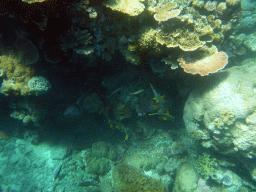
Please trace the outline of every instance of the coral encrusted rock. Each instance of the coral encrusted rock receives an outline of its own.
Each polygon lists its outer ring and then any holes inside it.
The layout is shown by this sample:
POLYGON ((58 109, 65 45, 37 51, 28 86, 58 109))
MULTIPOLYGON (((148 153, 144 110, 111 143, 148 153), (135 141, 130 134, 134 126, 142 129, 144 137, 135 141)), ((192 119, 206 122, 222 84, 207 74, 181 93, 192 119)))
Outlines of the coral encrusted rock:
POLYGON ((246 158, 252 158, 252 156, 256 156, 256 127, 253 122, 254 122, 253 116, 256 106, 256 70, 255 63, 249 63, 249 64, 237 67, 233 67, 212 76, 198 84, 191 93, 186 102, 183 116, 187 130, 192 137, 196 139, 201 140, 201 144, 205 147, 212 147, 217 151, 224 153, 236 155, 241 154, 246 158))

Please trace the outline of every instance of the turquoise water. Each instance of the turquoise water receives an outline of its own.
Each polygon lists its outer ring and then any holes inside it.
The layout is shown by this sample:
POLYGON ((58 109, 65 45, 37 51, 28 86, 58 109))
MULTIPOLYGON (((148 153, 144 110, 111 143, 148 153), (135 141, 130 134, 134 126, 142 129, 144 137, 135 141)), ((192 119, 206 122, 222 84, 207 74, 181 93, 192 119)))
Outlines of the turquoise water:
POLYGON ((0 2, 0 191, 6 192, 114 192, 231 192, 256 191, 256 32, 256 0, 172 0, 97 0, 93 1, 79 0, 47 0, 43 1, 25 0, 0 2))

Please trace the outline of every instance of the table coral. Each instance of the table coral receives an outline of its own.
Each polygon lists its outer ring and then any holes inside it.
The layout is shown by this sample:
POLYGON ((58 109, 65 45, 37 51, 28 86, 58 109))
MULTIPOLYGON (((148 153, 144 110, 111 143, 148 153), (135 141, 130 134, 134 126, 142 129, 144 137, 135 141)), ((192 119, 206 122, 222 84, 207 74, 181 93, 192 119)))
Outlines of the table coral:
POLYGON ((128 14, 130 16, 136 16, 140 14, 144 11, 145 7, 139 0, 108 0, 107 2, 103 3, 106 7, 108 7, 113 10, 128 14))
POLYGON ((174 9, 177 8, 178 4, 175 2, 169 2, 164 5, 157 5, 157 7, 155 7, 153 11, 155 12, 154 17, 155 20, 158 21, 166 21, 172 18, 174 18, 178 16, 181 12, 181 10, 179 9, 174 9))
POLYGON ((185 72, 193 74, 198 74, 202 76, 209 75, 209 73, 215 73, 220 70, 224 68, 227 65, 228 61, 228 57, 226 53, 224 52, 218 52, 214 54, 201 60, 197 61, 194 63, 190 63, 186 64, 184 60, 181 59, 180 61, 180 65, 184 70, 185 72))
POLYGON ((198 34, 191 32, 190 32, 187 30, 181 30, 179 31, 177 30, 178 33, 164 34, 164 33, 160 31, 157 35, 156 38, 157 42, 161 44, 162 45, 166 45, 166 47, 170 48, 179 47, 181 50, 186 51, 193 51, 203 46, 205 43, 204 41, 200 41, 198 34))

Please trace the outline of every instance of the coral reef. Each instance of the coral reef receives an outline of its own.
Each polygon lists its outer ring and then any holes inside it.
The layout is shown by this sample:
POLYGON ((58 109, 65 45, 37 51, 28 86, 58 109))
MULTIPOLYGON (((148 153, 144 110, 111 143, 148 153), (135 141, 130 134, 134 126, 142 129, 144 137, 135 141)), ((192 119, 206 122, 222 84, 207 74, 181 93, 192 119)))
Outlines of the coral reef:
POLYGON ((27 85, 30 91, 35 93, 36 96, 43 94, 46 94, 49 90, 51 87, 51 85, 49 81, 45 78, 41 76, 37 76, 39 77, 34 77, 30 79, 27 83, 27 85))
POLYGON ((103 103, 97 93, 91 93, 93 94, 82 96, 81 96, 79 100, 78 99, 77 104, 80 105, 80 101, 79 101, 80 99, 81 101, 81 105, 87 112, 92 113, 101 112, 99 111, 103 109, 103 103))
POLYGON ((206 181, 201 178, 199 178, 198 183, 197 189, 196 190, 207 192, 212 192, 212 190, 206 183, 206 181))
POLYGON ((227 5, 231 6, 235 6, 239 4, 241 1, 242 0, 226 0, 227 5))
POLYGON ((66 33, 65 35, 61 36, 61 40, 62 42, 60 45, 63 51, 66 52, 73 50, 78 54, 85 55, 89 55, 93 52, 93 48, 87 45, 91 43, 90 42, 92 38, 90 34, 87 30, 80 30, 79 28, 75 29, 74 27, 71 27, 66 33))
POLYGON ((191 191, 195 191, 197 187, 198 179, 199 179, 198 174, 195 169, 190 163, 186 162, 179 168, 175 179, 174 188, 173 192, 191 191))
POLYGON ((151 67, 153 71, 153 72, 158 73, 164 73, 166 70, 166 65, 164 61, 162 61, 158 58, 155 57, 151 59, 150 62, 151 67))
POLYGON ((15 43, 15 48, 20 52, 21 56, 21 62, 24 64, 33 64, 37 62, 39 58, 39 53, 36 46, 29 40, 23 37, 18 37, 18 38, 15 43))
POLYGON ((215 158, 211 158, 209 154, 205 153, 204 153, 198 157, 196 164, 196 168, 198 172, 199 173, 203 176, 205 180, 206 180, 213 177, 214 175, 214 171, 218 165, 218 164, 215 158))
POLYGON ((149 49, 155 49, 158 43, 156 42, 156 38, 155 38, 157 31, 152 28, 148 27, 145 27, 140 30, 140 35, 138 40, 138 44, 142 50, 149 49))
POLYGON ((185 106, 184 120, 188 131, 194 136, 201 139, 204 146, 213 147, 216 151, 220 151, 232 154, 240 153, 247 158, 251 158, 255 154, 254 150, 255 142, 254 134, 255 128, 254 124, 250 124, 250 119, 256 105, 256 101, 252 96, 254 92, 253 90, 254 84, 254 71, 255 73, 254 64, 250 63, 246 66, 239 67, 235 67, 225 70, 227 71, 219 75, 219 82, 217 86, 212 86, 208 85, 207 88, 201 85, 192 92, 189 97, 185 106), (222 75, 226 73, 228 73, 227 78, 223 79, 222 75), (245 85, 244 83, 244 78, 248 79, 245 85), (245 123, 246 118, 248 118, 248 124, 245 123), (192 109, 193 113, 188 112, 192 109))
POLYGON ((166 4, 155 7, 153 11, 155 12, 154 17, 155 20, 158 21, 166 21, 172 18, 173 18, 177 17, 180 13, 181 11, 180 9, 176 9, 178 5, 176 2, 170 2, 166 3, 166 4))
MULTIPOLYGON (((29 145, 16 138, 21 137, 41 146, 40 142, 54 145, 60 141, 70 146, 70 153, 64 148, 59 163, 52 163, 58 155, 48 155, 50 148, 45 147, 44 158, 48 157, 51 170, 41 171, 42 164, 32 163, 34 168, 40 168, 40 175, 46 175, 46 182, 34 182, 42 179, 29 180, 34 186, 25 190, 10 184, 9 176, 4 167, 3 175, 0 179, 0 191, 155 191, 193 192, 204 191, 239 191, 242 185, 252 191, 256 189, 253 185, 246 181, 241 169, 241 163, 250 172, 252 179, 256 181, 256 103, 255 30, 256 22, 255 2, 250 0, 92 0, 16 0, 0 2, 0 101, 1 107, 0 146, 11 146, 13 151, 20 148, 18 143, 29 145), (14 118, 20 120, 14 127, 10 121, 14 118), (49 181, 48 178, 50 171, 54 171, 49 181), (32 128, 37 134, 31 134, 32 128), (6 118, 8 123, 3 124, 6 118)), ((22 152, 23 157, 12 159, 17 164, 26 160, 22 152)), ((34 145, 31 151, 38 152, 34 145)), ((0 158, 2 165, 7 160, 0 158)))
POLYGON ((190 63, 186 64, 184 60, 181 57, 180 61, 180 65, 184 70, 185 72, 193 74, 198 74, 202 76, 209 75, 209 73, 214 73, 222 69, 227 65, 228 61, 228 57, 226 53, 222 52, 218 52, 214 54, 201 60, 197 61, 194 63, 190 63))
POLYGON ((172 48, 178 47, 184 51, 193 51, 201 47, 206 43, 202 41, 200 41, 199 36, 195 33, 191 33, 187 30, 182 31, 182 30, 177 29, 176 32, 178 33, 174 34, 168 34, 166 37, 164 33, 160 32, 157 34, 156 38, 157 42, 161 44, 161 45, 165 45, 167 46, 165 47, 172 48))
POLYGON ((47 107, 45 101, 40 100, 42 99, 34 98, 33 97, 29 99, 23 99, 22 101, 11 103, 11 106, 14 110, 11 114, 10 116, 16 119, 21 120, 25 124, 23 125, 27 125, 31 122, 33 122, 35 126, 40 126, 43 124, 43 120, 45 120, 49 113, 47 109, 45 108, 47 107))
POLYGON ((29 89, 28 84, 29 80, 31 80, 31 79, 34 74, 33 68, 29 66, 22 63, 21 64, 20 55, 16 55, 12 52, 11 52, 7 55, 2 55, 1 57, 1 61, 0 70, 2 71, 1 75, 3 79, 3 81, 0 92, 8 96, 11 95, 29 95, 33 92, 29 89))
POLYGON ((142 171, 135 168, 131 166, 129 166, 125 164, 118 164, 113 171, 113 186, 114 190, 119 191, 145 191, 159 192, 163 192, 167 191, 166 187, 160 182, 144 175, 142 171))
POLYGON ((130 16, 136 16, 140 14, 144 11, 145 7, 141 2, 140 0, 109 0, 104 3, 105 6, 111 8, 113 10, 128 14, 130 16))
POLYGON ((253 33, 244 38, 244 45, 252 51, 256 51, 256 45, 255 47, 256 41, 256 33, 253 33))

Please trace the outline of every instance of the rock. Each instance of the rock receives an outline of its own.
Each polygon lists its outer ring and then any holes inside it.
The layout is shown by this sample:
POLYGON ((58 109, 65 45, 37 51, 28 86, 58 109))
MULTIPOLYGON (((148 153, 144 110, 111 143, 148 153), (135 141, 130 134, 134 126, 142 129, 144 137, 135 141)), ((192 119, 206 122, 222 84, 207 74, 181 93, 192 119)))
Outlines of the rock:
POLYGON ((196 189, 197 188, 198 178, 198 174, 195 169, 192 165, 188 163, 184 163, 179 169, 176 176, 174 184, 174 188, 173 192, 190 192, 196 189))
POLYGON ((103 157, 107 157, 108 152, 109 148, 107 144, 101 141, 100 142, 94 143, 92 146, 92 156, 100 158, 103 157))

